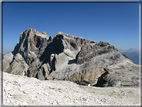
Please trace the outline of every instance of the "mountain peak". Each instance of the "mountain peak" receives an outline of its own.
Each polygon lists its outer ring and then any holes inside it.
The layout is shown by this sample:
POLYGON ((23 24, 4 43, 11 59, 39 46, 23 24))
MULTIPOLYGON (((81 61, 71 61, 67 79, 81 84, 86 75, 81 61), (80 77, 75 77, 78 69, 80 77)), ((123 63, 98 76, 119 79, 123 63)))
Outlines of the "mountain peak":
MULTIPOLYGON (((123 55, 119 53, 117 48, 107 42, 100 41, 100 43, 98 43, 94 41, 74 36, 61 32, 57 32, 57 34, 53 37, 55 38, 48 37, 48 36, 45 32, 41 33, 37 31, 34 30, 36 29, 26 29, 20 36, 20 41, 15 47, 14 51, 11 53, 6 55, 3 60, 4 67, 4 71, 10 73, 28 76, 29 77, 34 77, 43 80, 51 80, 55 79, 60 80, 72 81, 77 83, 85 81, 90 84, 96 86, 115 86, 126 85, 124 84, 135 86, 133 85, 138 85, 137 80, 138 79, 129 80, 135 82, 127 82, 127 78, 126 77, 128 76, 126 72, 131 72, 136 73, 133 71, 135 71, 139 72, 137 66, 132 63, 129 59, 124 57, 123 55), (118 81, 123 77, 123 81, 119 85, 118 81), (124 71, 126 71, 121 75, 115 75, 124 71), (136 67, 131 67, 131 66, 135 66, 136 67), (131 68, 132 69, 127 69, 127 68, 131 68)), ((133 75, 137 78, 139 77, 138 73, 133 75)))
POLYGON ((136 52, 140 51, 137 49, 131 48, 126 51, 130 53, 136 52))

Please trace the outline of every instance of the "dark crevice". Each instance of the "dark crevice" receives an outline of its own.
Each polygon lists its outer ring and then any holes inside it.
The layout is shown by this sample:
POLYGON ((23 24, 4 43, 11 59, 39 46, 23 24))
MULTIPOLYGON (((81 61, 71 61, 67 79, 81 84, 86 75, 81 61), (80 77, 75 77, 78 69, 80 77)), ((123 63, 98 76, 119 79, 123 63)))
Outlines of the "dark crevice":
POLYGON ((42 71, 44 78, 45 76, 45 69, 43 67, 42 71))
POLYGON ((35 40, 34 44, 36 48, 39 48, 40 44, 41 44, 40 39, 40 38, 36 36, 35 39, 35 40))
POLYGON ((99 77, 97 82, 98 83, 92 86, 100 87, 104 87, 104 85, 107 81, 103 78, 108 74, 110 73, 104 68, 104 69, 106 72, 99 77))
POLYGON ((36 77, 38 80, 38 74, 37 72, 36 77))
POLYGON ((71 59, 73 60, 69 60, 68 64, 72 64, 76 63, 76 59, 71 59))
MULTIPOLYGON (((30 70, 27 70, 27 77, 30 77, 30 70)), ((37 78, 37 77, 36 76, 36 78, 37 78)))

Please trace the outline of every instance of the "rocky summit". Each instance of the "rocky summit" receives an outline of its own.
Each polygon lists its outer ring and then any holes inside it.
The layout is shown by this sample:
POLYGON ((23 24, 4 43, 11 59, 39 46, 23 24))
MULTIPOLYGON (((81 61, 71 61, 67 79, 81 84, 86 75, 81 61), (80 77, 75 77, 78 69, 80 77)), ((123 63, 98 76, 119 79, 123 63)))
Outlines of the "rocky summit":
POLYGON ((27 29, 20 34, 20 38, 19 42, 11 53, 5 55, 3 59, 3 71, 13 74, 20 75, 37 78, 41 80, 60 80, 71 81, 79 84, 85 82, 83 83, 89 84, 93 86, 100 87, 105 87, 112 86, 116 87, 123 86, 139 86, 139 79, 140 81, 139 72, 139 65, 134 64, 130 59, 125 57, 120 53, 119 53, 117 48, 107 42, 103 42, 101 41, 98 43, 94 41, 74 36, 60 32, 57 33, 54 37, 48 36, 45 32, 41 33, 33 29, 27 29))

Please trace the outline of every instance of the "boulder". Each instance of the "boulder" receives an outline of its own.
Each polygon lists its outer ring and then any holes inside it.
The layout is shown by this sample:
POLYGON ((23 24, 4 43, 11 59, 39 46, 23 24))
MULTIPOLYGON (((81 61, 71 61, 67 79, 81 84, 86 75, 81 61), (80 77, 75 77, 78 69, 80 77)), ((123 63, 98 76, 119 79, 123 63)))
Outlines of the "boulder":
POLYGON ((89 83, 87 84, 93 85, 97 84, 98 78, 102 76, 100 75, 104 75, 102 74, 107 73, 106 69, 104 68, 99 67, 101 68, 98 67, 93 67, 91 68, 82 70, 76 73, 75 73, 72 75, 67 76, 65 79, 67 81, 78 82, 76 83, 80 82, 84 82, 85 81, 89 83))

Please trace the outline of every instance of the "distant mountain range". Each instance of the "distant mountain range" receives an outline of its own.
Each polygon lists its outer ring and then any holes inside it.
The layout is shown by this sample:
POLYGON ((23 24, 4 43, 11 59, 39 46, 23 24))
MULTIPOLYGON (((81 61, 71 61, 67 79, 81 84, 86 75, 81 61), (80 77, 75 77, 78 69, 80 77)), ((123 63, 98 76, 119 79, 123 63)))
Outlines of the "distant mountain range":
POLYGON ((129 48, 131 49, 125 50, 119 49, 119 52, 125 56, 125 55, 129 57, 135 64, 139 64, 139 50, 133 48, 129 48))

